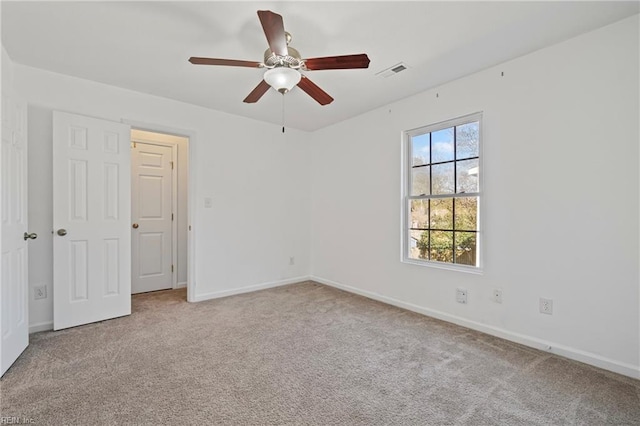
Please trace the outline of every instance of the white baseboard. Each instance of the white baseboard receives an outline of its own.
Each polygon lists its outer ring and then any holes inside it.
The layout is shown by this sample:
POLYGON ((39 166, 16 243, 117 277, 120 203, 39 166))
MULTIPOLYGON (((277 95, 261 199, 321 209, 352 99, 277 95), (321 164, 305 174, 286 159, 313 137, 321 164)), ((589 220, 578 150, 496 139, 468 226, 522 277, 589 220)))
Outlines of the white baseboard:
POLYGON ((187 282, 178 282, 175 287, 175 289, 184 288, 188 287, 187 286, 187 282))
POLYGON ((439 311, 426 308, 375 293, 363 290, 330 280, 311 275, 310 280, 369 298, 378 301, 462 326, 510 341, 591 365, 636 379, 640 379, 640 366, 624 363, 584 351, 541 339, 509 331, 501 328, 488 325, 439 311))
MULTIPOLYGON (((192 302, 196 302, 230 296, 232 295, 246 293, 280 286, 302 282, 310 280, 310 276, 301 276, 283 280, 263 283, 244 287, 236 289, 207 293, 195 296, 192 302)), ((42 331, 46 331, 53 330, 53 321, 49 321, 29 325, 29 332, 30 334, 42 331)), ((177 288, 187 287, 187 282, 177 283, 177 288)))
POLYGON ((301 276, 282 280, 269 282, 247 286, 235 289, 219 291, 201 294, 196 294, 191 301, 196 302, 219 298, 266 289, 286 285, 297 283, 310 280, 310 276, 301 276))
POLYGON ((48 331, 53 330, 53 322, 51 321, 46 321, 48 322, 44 322, 33 324, 32 323, 29 327, 29 334, 30 334, 43 331, 48 331))

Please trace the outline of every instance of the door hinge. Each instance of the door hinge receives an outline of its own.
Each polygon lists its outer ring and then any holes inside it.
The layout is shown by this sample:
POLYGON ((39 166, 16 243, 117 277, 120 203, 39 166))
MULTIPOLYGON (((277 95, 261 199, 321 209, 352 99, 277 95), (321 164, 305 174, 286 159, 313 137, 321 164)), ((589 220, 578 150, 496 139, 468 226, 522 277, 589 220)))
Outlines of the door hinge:
POLYGON ((136 146, 136 142, 132 142, 132 147, 135 149, 137 145, 136 146))
POLYGON ((172 171, 174 168, 174 162, 172 161, 170 162, 171 166, 172 171))
POLYGON ((173 274, 174 270, 174 265, 171 265, 171 271, 173 274))
POLYGON ((171 216, 171 220, 174 221, 174 215, 172 212, 171 216))

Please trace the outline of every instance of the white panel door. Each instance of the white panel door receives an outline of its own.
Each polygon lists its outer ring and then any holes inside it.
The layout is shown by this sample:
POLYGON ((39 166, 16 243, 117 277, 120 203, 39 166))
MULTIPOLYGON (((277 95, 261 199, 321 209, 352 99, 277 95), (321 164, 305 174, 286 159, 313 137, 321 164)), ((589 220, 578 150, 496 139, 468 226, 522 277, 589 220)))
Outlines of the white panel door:
POLYGON ((1 241, 0 281, 1 291, 0 315, 1 321, 0 358, 1 372, 2 376, 28 345, 28 274, 27 241, 24 236, 27 231, 27 148, 26 125, 26 104, 16 101, 2 93, 2 119, 0 165, 1 169, 0 184, 1 201, 0 199, 1 221, 0 227, 1 241))
POLYGON ((54 281, 54 330, 66 328, 131 314, 130 156, 130 130, 129 125, 55 111, 53 117, 53 169, 54 281))
POLYGON ((172 151, 171 147, 136 142, 132 148, 132 259, 132 293, 146 292, 172 288, 173 284, 172 251, 172 151))

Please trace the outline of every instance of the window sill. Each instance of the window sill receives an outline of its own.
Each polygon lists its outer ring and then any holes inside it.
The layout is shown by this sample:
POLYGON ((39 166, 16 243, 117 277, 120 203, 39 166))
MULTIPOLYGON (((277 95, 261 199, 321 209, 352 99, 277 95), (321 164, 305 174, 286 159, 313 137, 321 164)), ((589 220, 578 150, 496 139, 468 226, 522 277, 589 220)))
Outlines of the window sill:
POLYGON ((478 275, 483 275, 483 271, 482 268, 462 265, 431 261, 424 261, 413 259, 408 258, 404 258, 400 261, 403 263, 425 267, 455 271, 478 275))

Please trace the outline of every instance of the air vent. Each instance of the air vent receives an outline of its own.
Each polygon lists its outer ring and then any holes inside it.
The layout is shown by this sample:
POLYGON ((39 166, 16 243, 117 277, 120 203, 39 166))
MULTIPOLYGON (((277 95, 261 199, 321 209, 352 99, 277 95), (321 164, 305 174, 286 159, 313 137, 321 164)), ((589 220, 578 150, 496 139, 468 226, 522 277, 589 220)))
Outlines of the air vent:
POLYGON ((390 77, 394 75, 407 69, 408 67, 403 63, 399 63, 377 73, 376 72, 376 76, 379 76, 385 78, 390 77))

